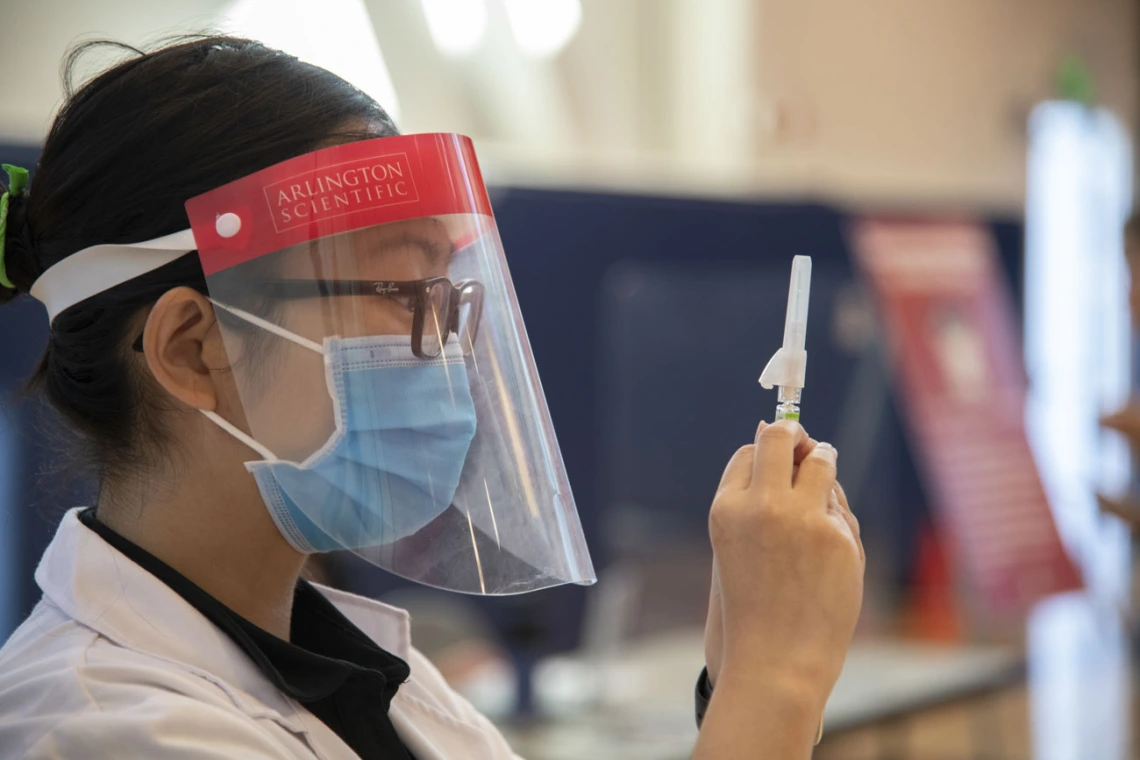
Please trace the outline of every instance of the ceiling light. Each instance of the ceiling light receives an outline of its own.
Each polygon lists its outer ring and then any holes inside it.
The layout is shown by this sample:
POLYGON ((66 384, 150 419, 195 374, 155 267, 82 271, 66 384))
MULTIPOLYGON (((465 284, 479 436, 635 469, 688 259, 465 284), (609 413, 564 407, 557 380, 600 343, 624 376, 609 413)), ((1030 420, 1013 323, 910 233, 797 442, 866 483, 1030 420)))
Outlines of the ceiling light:
POLYGON ((576 33, 580 25, 582 12, 579 0, 504 0, 509 25, 516 42, 522 52, 530 56, 540 58, 550 57, 560 52, 576 33))
POLYGON ((235 0, 224 12, 222 27, 226 32, 257 40, 338 75, 375 99, 394 120, 398 119, 399 109, 397 97, 367 10, 362 0, 322 0, 318 4, 307 0, 235 0))
POLYGON ((423 9, 431 35, 438 49, 445 54, 455 56, 467 54, 475 50, 482 40, 487 28, 487 9, 485 0, 421 0, 423 9))

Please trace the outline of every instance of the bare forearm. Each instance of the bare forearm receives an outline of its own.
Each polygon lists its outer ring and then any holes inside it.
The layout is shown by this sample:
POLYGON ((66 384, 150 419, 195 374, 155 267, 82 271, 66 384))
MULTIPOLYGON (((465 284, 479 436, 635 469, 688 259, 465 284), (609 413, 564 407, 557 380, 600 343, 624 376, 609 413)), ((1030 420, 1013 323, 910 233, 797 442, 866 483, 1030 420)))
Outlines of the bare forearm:
POLYGON ((822 709, 819 698, 798 679, 788 674, 737 671, 734 677, 728 669, 717 683, 692 756, 692 760, 753 760, 757 758, 769 758, 773 760, 808 760, 811 756, 822 709))

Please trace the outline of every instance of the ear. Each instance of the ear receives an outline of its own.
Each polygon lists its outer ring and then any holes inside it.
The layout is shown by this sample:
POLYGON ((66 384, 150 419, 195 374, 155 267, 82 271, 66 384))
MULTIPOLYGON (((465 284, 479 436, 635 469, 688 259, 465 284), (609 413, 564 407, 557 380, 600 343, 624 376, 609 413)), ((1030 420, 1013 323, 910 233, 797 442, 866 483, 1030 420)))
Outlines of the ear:
POLYGON ((175 398, 193 409, 214 410, 219 402, 214 371, 228 364, 212 305, 206 297, 192 288, 178 287, 165 292, 151 310, 145 325, 143 344, 147 364, 156 381, 175 398))

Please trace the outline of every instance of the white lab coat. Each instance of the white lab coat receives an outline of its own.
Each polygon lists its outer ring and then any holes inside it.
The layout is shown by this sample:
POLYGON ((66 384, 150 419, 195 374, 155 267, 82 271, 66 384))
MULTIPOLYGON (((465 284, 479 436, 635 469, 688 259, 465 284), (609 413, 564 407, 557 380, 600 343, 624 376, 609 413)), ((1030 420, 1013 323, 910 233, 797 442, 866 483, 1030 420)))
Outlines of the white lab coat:
MULTIPOLYGON (((67 512, 35 575, 44 597, 0 651, 0 758, 103 760, 141 758, 193 760, 234 759, 355 760, 358 756, 307 709, 275 688, 232 640, 165 584, 107 544, 78 520, 78 509, 67 512)), ((382 648, 410 662, 411 676, 391 703, 390 717, 399 735, 418 760, 518 760, 494 726, 448 686, 438 671, 411 644, 407 612, 337 590, 318 587, 339 609, 382 648)))

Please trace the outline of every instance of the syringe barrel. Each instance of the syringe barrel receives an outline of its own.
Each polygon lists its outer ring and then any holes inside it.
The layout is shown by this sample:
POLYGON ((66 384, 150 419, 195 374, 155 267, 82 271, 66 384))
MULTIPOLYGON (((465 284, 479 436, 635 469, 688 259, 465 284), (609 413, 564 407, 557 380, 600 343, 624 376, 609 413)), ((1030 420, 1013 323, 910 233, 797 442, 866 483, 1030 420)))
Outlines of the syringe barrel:
POLYGON ((806 342, 806 331, 809 303, 811 276, 811 258, 807 256, 795 256, 793 260, 792 273, 790 280, 783 347, 802 350, 806 342))

